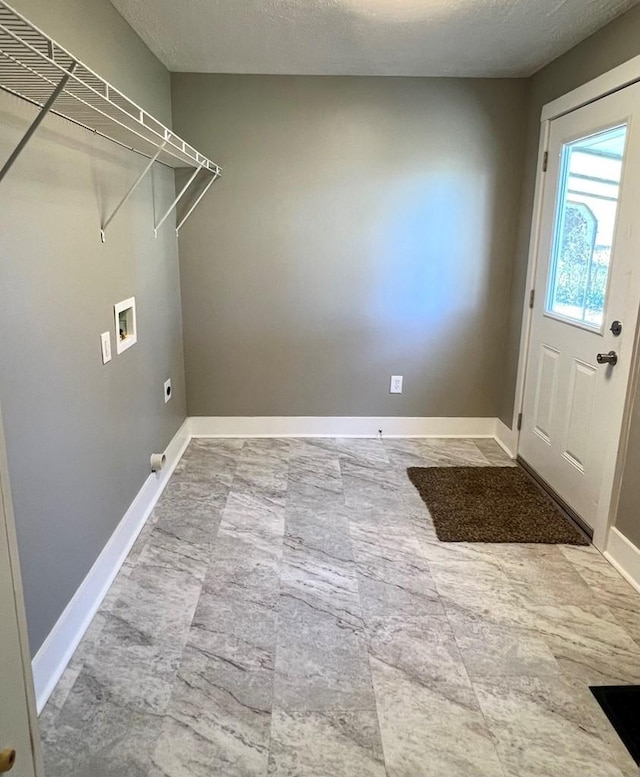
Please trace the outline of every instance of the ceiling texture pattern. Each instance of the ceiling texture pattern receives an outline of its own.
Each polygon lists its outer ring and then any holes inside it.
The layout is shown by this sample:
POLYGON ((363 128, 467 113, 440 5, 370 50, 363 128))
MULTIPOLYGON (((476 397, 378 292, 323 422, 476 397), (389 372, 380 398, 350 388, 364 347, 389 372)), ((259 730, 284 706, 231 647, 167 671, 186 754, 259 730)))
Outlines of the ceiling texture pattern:
POLYGON ((505 77, 528 76, 635 4, 640 0, 110 0, 163 63, 172 71, 233 73, 505 77))

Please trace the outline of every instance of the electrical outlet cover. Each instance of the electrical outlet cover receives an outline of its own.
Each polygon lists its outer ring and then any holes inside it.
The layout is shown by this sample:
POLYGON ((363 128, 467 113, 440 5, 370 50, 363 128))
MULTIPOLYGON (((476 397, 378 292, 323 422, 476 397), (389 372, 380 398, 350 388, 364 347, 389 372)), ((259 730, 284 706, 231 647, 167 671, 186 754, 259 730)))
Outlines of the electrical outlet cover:
POLYGON ((391 376, 390 389, 390 393, 394 393, 401 394, 403 390, 403 376, 391 376))
POLYGON ((105 332, 101 334, 101 343, 102 359, 104 365, 111 361, 112 356, 111 349, 111 343, 110 332, 105 332))
POLYGON ((167 403, 171 399, 172 395, 172 384, 171 379, 167 379, 164 384, 164 402, 167 403))

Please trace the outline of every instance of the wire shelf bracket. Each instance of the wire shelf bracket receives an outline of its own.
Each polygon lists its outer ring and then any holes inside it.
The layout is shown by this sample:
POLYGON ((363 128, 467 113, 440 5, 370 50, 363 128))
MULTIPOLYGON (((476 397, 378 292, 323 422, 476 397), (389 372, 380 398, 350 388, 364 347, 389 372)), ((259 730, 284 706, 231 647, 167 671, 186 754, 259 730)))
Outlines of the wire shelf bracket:
POLYGON ((68 81, 76 63, 72 62, 67 73, 63 77, 30 126, 0 171, 0 180, 1 182, 26 146, 28 142, 35 133, 37 129, 51 109, 55 101, 62 91, 68 81))
POLYGON ((150 160, 144 169, 118 204, 114 209, 109 217, 104 220, 101 227, 101 239, 103 243, 106 242, 106 230, 118 212, 131 196, 150 170, 159 157, 166 145, 166 141, 165 141, 150 160))
POLYGON ((220 174, 218 173, 212 176, 203 189, 178 223, 176 227, 176 236, 178 236, 180 231, 184 224, 196 208, 214 182, 216 181, 220 174))
POLYGON ((193 168, 193 173, 168 210, 154 227, 155 235, 201 172, 210 178, 185 215, 178 217, 177 233, 214 182, 221 176, 221 168, 194 148, 89 68, 6 3, 0 0, 0 89, 21 98, 41 110, 0 171, 2 181, 46 116, 54 114, 149 159, 149 163, 111 213, 101 224, 100 237, 105 242, 108 227, 156 162, 174 168, 193 168))
POLYGON ((169 208, 155 226, 154 233, 156 237, 159 229, 175 208, 195 180, 202 168, 198 167, 178 194, 169 208))

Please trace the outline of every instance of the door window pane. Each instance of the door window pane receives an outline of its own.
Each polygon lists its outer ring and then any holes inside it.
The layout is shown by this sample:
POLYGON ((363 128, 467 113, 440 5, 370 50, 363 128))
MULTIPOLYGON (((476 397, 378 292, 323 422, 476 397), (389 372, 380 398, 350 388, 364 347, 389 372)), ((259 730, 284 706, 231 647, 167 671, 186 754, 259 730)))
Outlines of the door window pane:
POLYGON ((552 254, 550 264, 546 308, 547 312, 600 329, 603 320, 608 282, 608 275, 613 243, 627 129, 625 125, 563 145, 558 203, 552 254))

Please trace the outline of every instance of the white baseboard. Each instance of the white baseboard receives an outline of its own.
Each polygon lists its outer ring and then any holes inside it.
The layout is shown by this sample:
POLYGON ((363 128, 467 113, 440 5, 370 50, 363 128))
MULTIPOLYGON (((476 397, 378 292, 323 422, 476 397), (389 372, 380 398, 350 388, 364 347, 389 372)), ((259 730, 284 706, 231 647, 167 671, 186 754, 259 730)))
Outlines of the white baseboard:
POLYGON ((509 429, 500 419, 496 419, 495 426, 495 439, 511 459, 515 459, 517 455, 518 435, 517 430, 509 429))
POLYGON ((604 556, 636 590, 640 592, 640 549, 636 546, 624 535, 617 528, 613 527, 609 531, 607 546, 604 556))
POLYGON ((166 449, 166 466, 157 474, 150 474, 89 572, 33 659, 32 664, 38 715, 43 708, 69 662, 74 652, 87 629, 157 501, 190 440, 187 421, 185 421, 166 449))
POLYGON ((189 432, 194 437, 378 437, 380 428, 384 437, 436 437, 447 438, 482 437, 493 438, 495 434, 496 418, 378 417, 302 417, 190 417, 189 422, 189 432))

